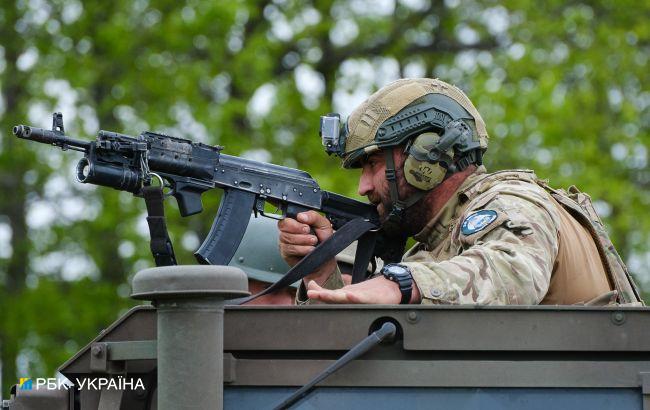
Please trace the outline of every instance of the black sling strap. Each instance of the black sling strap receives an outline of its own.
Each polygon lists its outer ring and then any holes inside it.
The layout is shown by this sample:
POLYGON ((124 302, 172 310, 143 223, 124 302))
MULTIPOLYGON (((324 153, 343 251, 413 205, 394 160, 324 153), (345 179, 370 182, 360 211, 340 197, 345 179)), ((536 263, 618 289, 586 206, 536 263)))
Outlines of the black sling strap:
MULTIPOLYGON (((261 292, 248 297, 234 299, 226 301, 226 304, 233 305, 239 305, 286 287, 310 274, 328 260, 334 257, 355 240, 372 230, 378 228, 375 224, 361 218, 357 218, 350 221, 338 230, 328 239, 320 243, 312 252, 308 254, 275 283, 261 292)), ((360 264, 367 268, 369 259, 365 259, 365 264, 361 261, 355 260, 355 265, 360 264)), ((372 253, 372 246, 369 251, 372 253)), ((356 251, 358 256, 359 250, 356 251)))
POLYGON ((145 186, 142 190, 146 205, 148 214, 147 219, 151 238, 150 247, 152 254, 155 260, 156 266, 168 266, 177 264, 172 244, 168 234, 165 219, 163 201, 164 200, 162 187, 158 186, 145 186))
MULTIPOLYGON (((377 235, 375 231, 368 231, 361 236, 358 241, 352 273, 352 285, 363 281, 368 277, 368 264, 371 260, 376 243, 377 235)), ((373 262, 373 267, 375 266, 373 262)))

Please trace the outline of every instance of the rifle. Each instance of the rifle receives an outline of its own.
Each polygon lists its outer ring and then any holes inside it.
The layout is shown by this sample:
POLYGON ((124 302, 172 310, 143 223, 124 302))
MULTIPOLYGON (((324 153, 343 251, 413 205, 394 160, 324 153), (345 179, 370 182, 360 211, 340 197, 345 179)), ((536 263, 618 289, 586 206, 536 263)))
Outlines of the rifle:
MULTIPOLYGON (((211 189, 218 188, 224 191, 217 215, 206 238, 194 255, 200 264, 227 265, 241 242, 252 212, 276 219, 295 216, 302 211, 314 210, 324 213, 332 223, 335 230, 356 218, 361 218, 379 227, 380 221, 375 206, 334 193, 322 190, 314 179, 305 171, 223 154, 223 146, 213 146, 149 131, 133 136, 101 130, 94 141, 79 140, 65 136, 62 113, 54 113, 52 130, 23 125, 14 126, 13 132, 17 137, 84 153, 76 168, 76 177, 79 182, 105 186, 142 196, 145 188, 151 186, 155 177, 167 190, 166 196, 171 195, 177 200, 181 216, 188 216, 202 212, 201 194, 211 189), (267 202, 277 205, 280 215, 265 213, 264 209, 267 202)), ((404 241, 379 240, 372 254, 388 261, 400 259, 404 246, 404 241)), ((153 250, 153 230, 150 223, 153 250)))

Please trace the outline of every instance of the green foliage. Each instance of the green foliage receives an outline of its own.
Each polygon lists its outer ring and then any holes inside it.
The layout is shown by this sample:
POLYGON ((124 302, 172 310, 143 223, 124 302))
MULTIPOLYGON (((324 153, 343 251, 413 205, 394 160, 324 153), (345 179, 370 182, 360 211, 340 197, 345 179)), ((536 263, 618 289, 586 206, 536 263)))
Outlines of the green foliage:
MULTIPOLYGON (((63 110, 68 134, 90 139, 100 128, 135 134, 148 128, 225 147, 226 152, 308 170, 325 189, 356 196, 357 173, 340 170, 337 160, 324 156, 317 136, 318 116, 337 109, 346 114, 362 98, 394 78, 405 76, 436 76, 460 86, 472 97, 485 119, 491 139, 486 161, 490 169, 529 167, 556 186, 577 185, 595 198, 619 250, 646 289, 650 289, 648 157, 650 112, 647 63, 650 53, 649 3, 625 1, 576 2, 513 0, 509 2, 452 0, 444 1, 294 0, 218 2, 137 1, 16 0, 0 4, 0 312, 0 353, 3 394, 17 377, 17 367, 33 376, 46 376, 128 306, 128 276, 151 264, 141 201, 113 190, 92 188, 73 182, 74 153, 63 153, 17 140, 9 133, 13 124, 26 123, 47 127, 51 111, 63 110)), ((209 229, 221 194, 208 192, 204 199, 205 213, 185 219, 179 217, 174 202, 167 207, 171 232, 182 262, 193 263, 191 252, 209 229)))
POLYGON ((3 319, 3 334, 19 336, 19 350, 15 352, 21 365, 19 377, 39 377, 52 374, 53 366, 58 366, 71 357, 104 328, 136 303, 124 297, 127 292, 123 287, 122 295, 118 296, 117 289, 110 283, 92 280, 86 278, 76 281, 64 281, 42 278, 35 287, 25 289, 8 297, 5 301, 10 313, 3 319))

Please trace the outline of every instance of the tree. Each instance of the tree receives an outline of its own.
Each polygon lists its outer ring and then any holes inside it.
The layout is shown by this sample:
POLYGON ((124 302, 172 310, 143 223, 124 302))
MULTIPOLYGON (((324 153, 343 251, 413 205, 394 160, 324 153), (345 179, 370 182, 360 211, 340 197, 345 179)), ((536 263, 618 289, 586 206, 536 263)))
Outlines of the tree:
MULTIPOLYGON (((14 139, 8 131, 18 122, 48 127, 50 112, 63 110, 68 134, 89 138, 101 128, 135 135, 146 128, 225 147, 225 152, 309 170, 325 189, 355 196, 356 186, 349 171, 336 171, 336 160, 325 157, 316 138, 319 114, 336 110, 346 114, 367 95, 392 79, 405 76, 438 76, 460 86, 472 97, 486 121, 491 138, 487 159, 488 168, 531 167, 557 187, 575 184, 593 195, 618 248, 643 285, 648 280, 649 174, 647 164, 649 109, 647 61, 650 54, 648 29, 643 18, 650 5, 610 1, 533 3, 529 0, 499 2, 402 0, 219 2, 78 1, 26 2, 22 0, 0 5, 0 108, 0 306, 4 314, 0 329, 3 393, 21 375, 46 375, 128 306, 128 277, 151 263, 143 221, 144 204, 128 194, 72 183, 75 155, 14 139)), ((218 193, 208 193, 204 202, 206 213, 187 219, 179 218, 174 204, 168 205, 171 233, 182 262, 193 263, 190 253, 208 231, 219 202, 218 193)))

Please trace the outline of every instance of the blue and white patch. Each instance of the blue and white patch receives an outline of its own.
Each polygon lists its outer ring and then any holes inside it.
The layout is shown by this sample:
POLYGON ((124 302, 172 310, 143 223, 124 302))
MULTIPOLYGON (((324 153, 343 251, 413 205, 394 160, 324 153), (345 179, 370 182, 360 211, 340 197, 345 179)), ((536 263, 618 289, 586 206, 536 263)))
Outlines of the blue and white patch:
POLYGON ((480 210, 474 213, 473 213, 466 218, 463 222, 461 227, 461 231, 463 235, 468 236, 480 231, 484 229, 496 220, 498 216, 497 212, 493 210, 480 210))

